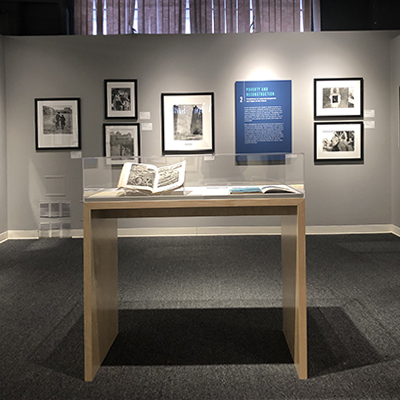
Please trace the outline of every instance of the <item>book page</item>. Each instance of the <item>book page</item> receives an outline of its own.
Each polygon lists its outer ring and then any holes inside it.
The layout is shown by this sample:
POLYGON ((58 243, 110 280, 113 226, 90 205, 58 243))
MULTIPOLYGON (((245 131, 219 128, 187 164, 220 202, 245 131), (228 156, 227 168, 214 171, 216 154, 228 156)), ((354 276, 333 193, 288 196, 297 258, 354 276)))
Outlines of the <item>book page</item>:
POLYGON ((129 163, 125 163, 123 168, 121 172, 120 178, 118 184, 118 188, 122 187, 127 189, 148 191, 152 192, 155 184, 157 169, 154 165, 148 164, 129 163))
POLYGON ((302 193, 297 190, 287 185, 279 184, 277 185, 269 185, 261 187, 261 191, 264 193, 292 193, 297 194, 302 193))
POLYGON ((153 193, 157 193, 165 191, 169 191, 177 188, 183 185, 185 177, 185 173, 186 161, 183 161, 169 166, 161 167, 158 170, 155 186, 153 193))

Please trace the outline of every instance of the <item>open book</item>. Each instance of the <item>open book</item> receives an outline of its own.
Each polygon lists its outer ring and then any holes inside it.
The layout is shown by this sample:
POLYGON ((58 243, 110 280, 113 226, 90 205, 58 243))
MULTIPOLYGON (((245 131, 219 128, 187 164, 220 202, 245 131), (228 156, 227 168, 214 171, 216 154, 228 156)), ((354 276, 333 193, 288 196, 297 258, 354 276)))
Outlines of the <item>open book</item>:
POLYGON ((297 194, 302 193, 292 187, 287 185, 282 185, 281 184, 277 185, 253 186, 246 186, 234 187, 230 188, 230 194, 238 194, 259 193, 288 193, 297 194))
POLYGON ((135 190, 153 193, 159 193, 173 190, 183 185, 185 177, 185 173, 186 161, 183 161, 169 166, 159 167, 149 164, 133 163, 129 162, 125 163, 120 175, 117 187, 129 190, 135 190))

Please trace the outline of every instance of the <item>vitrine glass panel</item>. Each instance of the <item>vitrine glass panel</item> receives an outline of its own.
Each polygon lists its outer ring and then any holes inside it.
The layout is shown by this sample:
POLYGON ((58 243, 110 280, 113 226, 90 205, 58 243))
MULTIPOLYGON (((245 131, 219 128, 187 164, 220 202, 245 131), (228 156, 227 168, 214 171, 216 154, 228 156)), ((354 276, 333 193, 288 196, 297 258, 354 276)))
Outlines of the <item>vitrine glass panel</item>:
POLYGON ((181 199, 230 197, 234 196, 259 197, 275 197, 279 196, 304 197, 304 154, 261 154, 234 154, 140 157, 118 160, 104 157, 83 159, 83 169, 84 201, 119 201, 141 199, 145 196, 148 200, 155 199, 177 197, 181 199))

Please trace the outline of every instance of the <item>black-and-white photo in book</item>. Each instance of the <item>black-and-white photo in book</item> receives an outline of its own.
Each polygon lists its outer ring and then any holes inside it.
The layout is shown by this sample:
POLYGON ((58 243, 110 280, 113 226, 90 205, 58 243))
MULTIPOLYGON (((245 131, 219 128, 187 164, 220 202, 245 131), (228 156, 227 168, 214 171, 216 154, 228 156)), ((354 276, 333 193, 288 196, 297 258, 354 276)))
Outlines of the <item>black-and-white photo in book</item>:
POLYGON ((161 167, 154 166, 156 165, 126 162, 123 167, 118 182, 118 189, 123 188, 126 190, 135 190, 155 194, 174 190, 184 185, 185 176, 186 160, 172 165, 161 167))

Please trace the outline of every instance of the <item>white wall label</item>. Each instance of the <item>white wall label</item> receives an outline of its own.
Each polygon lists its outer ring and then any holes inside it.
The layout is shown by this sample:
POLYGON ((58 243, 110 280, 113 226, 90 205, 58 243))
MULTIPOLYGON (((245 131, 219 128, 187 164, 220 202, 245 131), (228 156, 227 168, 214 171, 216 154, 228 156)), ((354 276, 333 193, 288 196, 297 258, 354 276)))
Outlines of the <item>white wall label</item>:
POLYGON ((153 127, 152 129, 152 123, 142 123, 141 126, 142 130, 145 131, 152 131, 153 127))
POLYGON ((80 151, 71 151, 70 153, 71 159, 81 159, 82 157, 82 152, 80 151))
POLYGON ((375 116, 375 110, 364 110, 364 117, 367 118, 374 118, 375 116))
POLYGON ((139 115, 139 119, 150 119, 150 114, 151 116, 150 112, 140 112, 139 115))
POLYGON ((375 121, 364 121, 364 125, 365 129, 375 129, 375 121))

